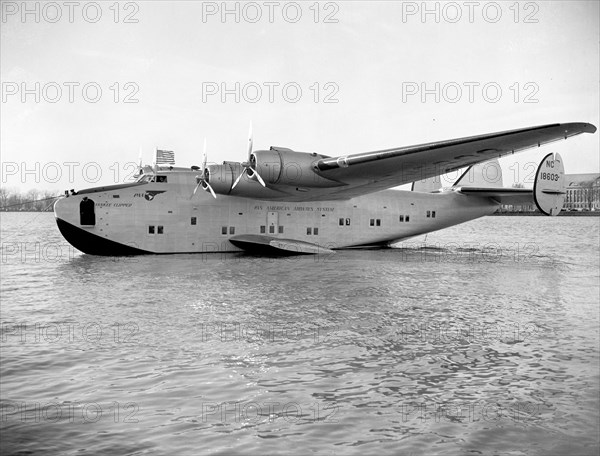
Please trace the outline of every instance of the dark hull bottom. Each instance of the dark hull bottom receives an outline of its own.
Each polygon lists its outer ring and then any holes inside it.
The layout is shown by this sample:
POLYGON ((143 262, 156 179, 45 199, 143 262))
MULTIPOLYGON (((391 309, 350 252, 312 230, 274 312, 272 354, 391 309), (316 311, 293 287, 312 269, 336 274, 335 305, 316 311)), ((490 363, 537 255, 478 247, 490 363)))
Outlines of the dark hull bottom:
MULTIPOLYGON (((73 225, 59 218, 56 218, 57 225, 62 235, 72 246, 86 254, 104 256, 129 256, 154 254, 154 253, 106 239, 91 233, 86 230, 73 225)), ((263 245, 248 243, 240 243, 234 240, 229 241, 237 247, 242 249, 248 254, 252 255, 277 257, 278 256, 288 256, 302 254, 307 252, 287 251, 267 245, 263 245)), ((373 244, 349 247, 347 249, 376 249, 389 248, 386 242, 373 244)), ((201 252, 204 253, 224 253, 222 252, 201 252)), ((172 252, 175 253, 192 253, 190 252, 172 252)), ((243 253, 241 252, 228 252, 231 253, 243 253)))
POLYGON ((60 218, 56 218, 57 225, 64 238, 75 248, 87 254, 106 256, 125 256, 151 254, 150 252, 109 240, 96 235, 62 220, 60 218))

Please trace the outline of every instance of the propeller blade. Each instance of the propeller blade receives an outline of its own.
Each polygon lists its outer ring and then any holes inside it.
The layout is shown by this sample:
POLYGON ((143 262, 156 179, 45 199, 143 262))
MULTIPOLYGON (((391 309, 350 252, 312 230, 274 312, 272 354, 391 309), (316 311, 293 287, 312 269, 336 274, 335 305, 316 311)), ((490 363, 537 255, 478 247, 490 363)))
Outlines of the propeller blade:
POLYGON ((252 126, 252 122, 250 122, 248 140, 248 161, 250 161, 250 157, 252 152, 253 146, 253 137, 252 126))
POLYGON ((206 167, 207 161, 207 142, 206 138, 204 138, 203 155, 203 162, 202 166, 203 174, 206 167))
POLYGON ((217 197, 214 191, 208 182, 204 181, 204 182, 206 185, 205 189, 206 188, 207 188, 215 199, 217 199, 217 197))
POLYGON ((241 179, 244 174, 247 173, 247 167, 244 167, 242 171, 232 186, 231 190, 233 190, 237 185, 241 179))
POLYGON ((201 180, 198 180, 198 175, 197 178, 198 182, 191 196, 190 195, 190 199, 195 195, 198 189, 202 182, 201 180))
POLYGON ((254 170, 254 174, 259 182, 263 187, 266 187, 266 185, 265 183, 259 174, 256 170, 254 170))
POLYGON ((242 171, 231 187, 231 191, 235 188, 240 181, 245 172, 248 176, 253 178, 256 174, 256 178, 263 187, 267 187, 264 181, 258 173, 255 168, 252 167, 252 163, 253 153, 252 154, 253 146, 253 141, 252 122, 250 122, 249 132, 248 137, 248 161, 240 163, 243 169, 242 171))

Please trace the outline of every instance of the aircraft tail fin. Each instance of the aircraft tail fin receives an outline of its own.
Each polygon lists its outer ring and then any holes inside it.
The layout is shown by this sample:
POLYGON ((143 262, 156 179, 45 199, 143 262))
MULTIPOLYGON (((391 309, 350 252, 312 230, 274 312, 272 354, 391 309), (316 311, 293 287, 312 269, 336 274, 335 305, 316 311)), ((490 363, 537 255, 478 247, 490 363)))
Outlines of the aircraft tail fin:
POLYGON ((486 161, 469 167, 465 171, 454 184, 453 187, 466 187, 493 188, 502 187, 503 183, 502 170, 497 159, 486 161))
POLYGON ((413 182, 412 184, 411 191, 419 192, 432 193, 436 192, 442 188, 441 176, 436 176, 422 180, 413 182))
MULTIPOLYGON (((499 204, 528 204, 534 202, 541 213, 552 216, 558 215, 562 209, 566 196, 566 187, 563 161, 559 154, 550 153, 543 158, 536 172, 533 189, 517 188, 495 188, 489 185, 490 181, 489 174, 479 186, 466 184, 458 185, 464 176, 455 184, 455 190, 462 194, 491 198, 499 204)), ((475 172, 475 177, 480 173, 475 172)), ((481 175, 486 176, 485 171, 481 175)))

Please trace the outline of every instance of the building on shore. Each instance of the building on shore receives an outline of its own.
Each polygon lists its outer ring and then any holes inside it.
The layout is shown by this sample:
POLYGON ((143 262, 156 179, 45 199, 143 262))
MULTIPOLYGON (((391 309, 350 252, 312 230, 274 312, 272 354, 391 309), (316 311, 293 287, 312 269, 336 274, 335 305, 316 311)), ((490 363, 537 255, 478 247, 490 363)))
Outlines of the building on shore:
MULTIPOLYGON (((566 196, 563 211, 600 211, 600 173, 592 173, 588 174, 565 174, 566 196)), ((537 210, 535 203, 525 205, 502 205, 498 212, 536 212, 537 210)))
POLYGON ((595 211, 600 210, 600 174, 596 173, 590 174, 569 174, 565 175, 566 180, 567 192, 564 206, 564 210, 586 210, 595 211))

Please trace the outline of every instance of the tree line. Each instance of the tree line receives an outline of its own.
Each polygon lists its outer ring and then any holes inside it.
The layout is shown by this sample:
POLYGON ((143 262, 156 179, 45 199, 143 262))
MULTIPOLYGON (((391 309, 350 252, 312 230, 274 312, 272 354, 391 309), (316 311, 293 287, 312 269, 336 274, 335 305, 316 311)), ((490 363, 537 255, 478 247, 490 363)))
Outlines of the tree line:
POLYGON ((36 189, 32 189, 24 193, 17 190, 5 187, 0 187, 0 211, 7 212, 33 211, 38 212, 46 211, 50 213, 53 209, 53 198, 59 196, 57 192, 49 191, 41 191, 36 189))

